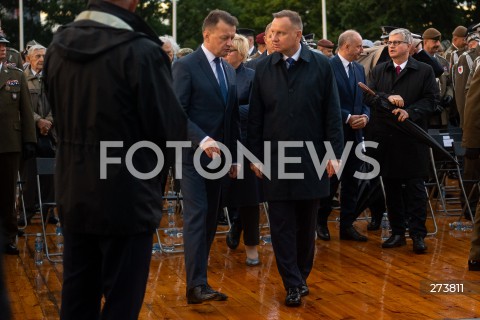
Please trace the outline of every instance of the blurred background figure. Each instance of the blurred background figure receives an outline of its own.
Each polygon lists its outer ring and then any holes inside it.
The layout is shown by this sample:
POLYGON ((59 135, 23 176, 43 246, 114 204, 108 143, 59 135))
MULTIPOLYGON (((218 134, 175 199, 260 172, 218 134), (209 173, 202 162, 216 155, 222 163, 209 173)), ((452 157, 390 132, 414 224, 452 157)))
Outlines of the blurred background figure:
POLYGON ((177 59, 179 59, 193 52, 194 50, 190 48, 181 48, 177 53, 177 59))
POLYGON ((247 38, 249 45, 248 54, 248 58, 250 58, 254 55, 255 55, 257 51, 257 47, 255 47, 255 31, 251 29, 247 28, 238 28, 237 33, 247 38))
MULTIPOLYGON (((242 169, 244 172, 244 179, 231 180, 228 192, 229 198, 227 202, 230 207, 236 207, 240 217, 231 217, 231 228, 226 238, 227 244, 231 249, 235 249, 239 244, 240 235, 243 229, 243 237, 247 259, 245 263, 249 266, 254 266, 260 264, 257 248, 259 241, 259 206, 260 200, 259 180, 249 168, 250 164, 247 160, 242 169)), ((246 145, 248 118, 249 108, 249 100, 255 71, 244 66, 244 62, 248 59, 248 41, 244 36, 236 34, 233 40, 229 53, 226 57, 227 62, 235 69, 237 80, 237 93, 239 101, 240 124, 241 134, 241 144, 246 145)))
POLYGON ((179 46, 173 38, 173 37, 169 35, 165 35, 159 37, 163 44, 162 48, 169 57, 171 64, 176 59, 176 55, 177 53, 180 48, 179 46))
POLYGON ((329 40, 325 39, 322 39, 318 41, 317 46, 317 50, 321 51, 323 54, 329 58, 333 56, 334 43, 329 40))

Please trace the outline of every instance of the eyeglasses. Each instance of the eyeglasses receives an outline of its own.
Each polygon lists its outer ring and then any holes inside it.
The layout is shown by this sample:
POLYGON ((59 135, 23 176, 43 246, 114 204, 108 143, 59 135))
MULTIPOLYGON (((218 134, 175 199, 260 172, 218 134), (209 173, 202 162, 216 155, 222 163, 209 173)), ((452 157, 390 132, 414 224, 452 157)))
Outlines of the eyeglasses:
POLYGON ((389 46, 397 46, 403 43, 408 43, 405 41, 387 41, 386 45, 387 44, 389 46))

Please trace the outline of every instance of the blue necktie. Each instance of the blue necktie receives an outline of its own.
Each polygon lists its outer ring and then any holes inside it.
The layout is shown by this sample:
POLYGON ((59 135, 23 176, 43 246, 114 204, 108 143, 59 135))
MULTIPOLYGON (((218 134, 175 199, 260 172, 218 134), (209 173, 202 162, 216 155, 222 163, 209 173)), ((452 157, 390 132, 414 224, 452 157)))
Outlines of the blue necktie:
POLYGON ((224 100, 225 105, 227 101, 227 96, 228 92, 225 77, 223 71, 220 64, 221 62, 220 58, 218 57, 217 56, 214 60, 214 61, 216 65, 216 70, 218 78, 218 81, 220 86, 220 90, 224 100))
POLYGON ((348 71, 349 81, 352 91, 355 91, 355 77, 353 68, 353 64, 351 63, 349 63, 348 66, 348 71))
POLYGON ((290 57, 286 59, 287 65, 287 69, 288 69, 293 66, 293 65, 295 61, 296 60, 291 57, 290 57))

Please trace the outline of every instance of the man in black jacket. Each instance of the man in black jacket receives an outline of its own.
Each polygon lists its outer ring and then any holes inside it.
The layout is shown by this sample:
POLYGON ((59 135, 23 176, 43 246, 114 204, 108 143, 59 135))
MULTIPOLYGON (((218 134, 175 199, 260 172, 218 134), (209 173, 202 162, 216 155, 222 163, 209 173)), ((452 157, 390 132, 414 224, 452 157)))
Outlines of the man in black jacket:
MULTIPOLYGON (((322 161, 326 153, 325 142, 330 142, 334 160, 339 159, 343 149, 343 136, 338 92, 333 71, 326 57, 310 50, 300 43, 302 36, 302 22, 297 12, 284 10, 275 14, 270 31, 275 52, 259 62, 255 74, 250 103, 247 143, 249 150, 262 162, 270 154, 271 164, 271 175, 265 173, 264 184, 265 196, 269 204, 269 214, 272 243, 280 275, 287 293, 285 303, 288 307, 301 305, 301 296, 309 294, 307 279, 313 265, 315 245, 315 223, 319 200, 329 194, 329 181, 321 168, 315 165, 316 160, 322 161), (271 150, 264 150, 264 142, 271 142, 271 150)), ((263 177, 260 164, 250 164, 259 178, 263 177)), ((333 175, 333 167, 329 167, 329 175, 333 175)))
MULTIPOLYGON (((379 143, 377 154, 385 187, 387 206, 392 228, 392 236, 382 244, 383 249, 406 245, 405 232, 405 216, 410 217, 409 232, 413 242, 413 249, 415 253, 424 253, 427 248, 424 241, 427 232, 425 224, 427 196, 424 184, 424 179, 428 174, 428 146, 419 143, 396 128, 389 124, 390 119, 377 112, 373 120, 373 139, 379 143)), ((369 86, 383 99, 388 99, 389 103, 396 107, 392 113, 396 115, 400 122, 410 119, 422 127, 426 127, 428 117, 433 111, 438 93, 438 87, 435 82, 435 77, 431 67, 410 57, 409 52, 412 42, 412 35, 407 29, 395 29, 390 33, 388 43, 389 54, 392 60, 378 65, 372 70, 369 86)), ((369 101, 372 106, 375 102, 369 101)))
POLYGON ((101 1, 93 0, 74 22, 63 27, 57 32, 47 52, 44 74, 47 93, 56 122, 58 137, 56 171, 56 196, 60 217, 64 227, 64 268, 61 319, 137 319, 142 305, 148 276, 152 245, 152 235, 161 218, 162 202, 158 159, 168 140, 186 140, 186 117, 172 89, 169 59, 161 48, 162 44, 152 30, 134 13, 138 0, 101 1), (101 311, 102 295, 105 300, 101 311))

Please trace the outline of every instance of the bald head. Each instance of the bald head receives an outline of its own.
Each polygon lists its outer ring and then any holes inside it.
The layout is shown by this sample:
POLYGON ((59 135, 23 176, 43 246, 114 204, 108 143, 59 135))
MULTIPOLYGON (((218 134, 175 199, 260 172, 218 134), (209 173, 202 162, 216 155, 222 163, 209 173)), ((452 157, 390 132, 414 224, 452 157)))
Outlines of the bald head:
POLYGON ((362 38, 358 32, 354 30, 347 30, 340 35, 338 41, 338 46, 339 50, 338 52, 342 57, 351 62, 357 60, 363 51, 362 38))

